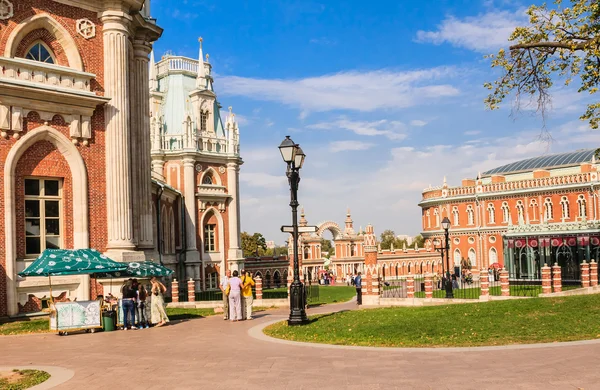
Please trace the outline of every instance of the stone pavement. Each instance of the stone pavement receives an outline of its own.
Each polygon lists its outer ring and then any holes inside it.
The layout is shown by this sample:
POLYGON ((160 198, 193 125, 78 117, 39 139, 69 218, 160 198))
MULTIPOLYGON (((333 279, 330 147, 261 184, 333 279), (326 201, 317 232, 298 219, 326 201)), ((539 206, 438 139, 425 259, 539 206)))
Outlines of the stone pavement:
MULTIPOLYGON (((75 371, 74 377, 56 389, 275 389, 467 389, 600 389, 600 372, 597 358, 600 354, 600 343, 594 343, 530 349, 458 350, 446 351, 442 349, 421 351, 392 349, 361 349, 308 347, 261 340, 247 335, 250 329, 278 318, 285 319, 284 309, 257 313, 256 320, 236 323, 227 322, 218 316, 173 323, 165 327, 135 331, 88 334, 84 333, 60 337, 53 334, 0 337, 0 366, 53 365, 75 371)), ((349 303, 310 309, 308 315, 327 311, 353 309, 354 305, 349 303)))

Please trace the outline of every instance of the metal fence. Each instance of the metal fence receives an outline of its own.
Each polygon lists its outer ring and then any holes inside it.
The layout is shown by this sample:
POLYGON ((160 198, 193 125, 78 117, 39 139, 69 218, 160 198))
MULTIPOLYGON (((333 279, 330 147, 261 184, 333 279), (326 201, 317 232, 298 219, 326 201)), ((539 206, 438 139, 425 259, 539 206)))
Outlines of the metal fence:
POLYGON ((406 285, 407 283, 405 279, 398 279, 396 280, 392 280, 382 281, 380 284, 380 294, 381 298, 407 298, 407 290, 406 285))
POLYGON ((306 298, 307 305, 315 304, 319 302, 320 297, 319 293, 320 289, 318 284, 313 284, 309 282, 308 284, 305 284, 305 288, 306 298))

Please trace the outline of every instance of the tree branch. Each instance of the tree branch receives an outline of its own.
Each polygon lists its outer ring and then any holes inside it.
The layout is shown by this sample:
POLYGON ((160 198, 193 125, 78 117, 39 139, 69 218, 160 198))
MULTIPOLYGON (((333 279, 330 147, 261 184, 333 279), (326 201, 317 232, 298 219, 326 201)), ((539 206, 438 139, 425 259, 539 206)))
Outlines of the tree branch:
POLYGON ((543 48, 560 48, 572 50, 584 50, 588 43, 589 43, 595 39, 589 39, 585 41, 575 45, 563 42, 535 42, 519 44, 508 47, 511 51, 516 50, 522 49, 543 48))

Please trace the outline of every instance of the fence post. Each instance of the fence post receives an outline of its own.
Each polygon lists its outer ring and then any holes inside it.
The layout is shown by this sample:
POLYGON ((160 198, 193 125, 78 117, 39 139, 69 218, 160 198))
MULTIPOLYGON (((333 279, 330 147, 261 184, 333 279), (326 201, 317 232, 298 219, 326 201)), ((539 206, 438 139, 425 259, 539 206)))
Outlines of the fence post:
POLYGON ((414 276, 411 274, 410 273, 407 277, 406 281, 407 281, 406 285, 407 291, 407 298, 414 298, 414 276))
POLYGON ((582 287, 585 288, 590 286, 590 265, 584 260, 580 265, 581 281, 582 287))
POLYGON ((481 296, 488 296, 489 294, 489 282, 488 271, 484 269, 483 268, 480 272, 480 282, 481 296))
POLYGON ((598 262, 597 264, 593 258, 590 263, 590 286, 594 287, 598 285, 598 262))
POLYGON ((255 288, 256 294, 256 299, 258 300, 262 300, 263 298, 262 278, 259 276, 258 275, 255 279, 255 284, 256 290, 255 288))
POLYGON ((504 268, 500 271, 501 296, 510 296, 509 275, 508 271, 504 268))
POLYGON ((172 302, 179 302, 179 282, 176 280, 178 279, 173 279, 171 287, 172 302))
POLYGON ((193 279, 191 278, 187 281, 188 295, 188 302, 194 302, 195 300, 195 283, 193 279))
POLYGON ((425 276, 425 297, 428 298, 432 298, 433 296, 433 289, 432 274, 428 273, 426 273, 425 276))
POLYGON ((543 264, 545 265, 541 268, 542 282, 542 293, 544 294, 548 294, 552 292, 552 288, 551 283, 552 280, 551 275, 551 266, 550 268, 547 264, 543 264))
POLYGON ((553 279, 552 283, 553 287, 553 293, 557 293, 562 291, 561 268, 557 263, 554 263, 554 266, 552 266, 552 271, 553 279))

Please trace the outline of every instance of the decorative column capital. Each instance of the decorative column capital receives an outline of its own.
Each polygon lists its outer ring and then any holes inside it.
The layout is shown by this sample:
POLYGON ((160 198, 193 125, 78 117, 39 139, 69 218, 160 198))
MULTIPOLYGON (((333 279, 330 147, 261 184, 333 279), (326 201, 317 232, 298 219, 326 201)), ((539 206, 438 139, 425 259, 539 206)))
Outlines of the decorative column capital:
POLYGON ((100 13, 100 19, 103 24, 103 34, 117 31, 129 36, 129 25, 133 19, 130 15, 122 11, 112 10, 108 10, 100 13))
POLYGON ((230 170, 234 170, 238 171, 239 169, 239 164, 238 164, 234 162, 231 162, 227 163, 227 169, 230 170))
POLYGON ((195 162, 195 160, 191 158, 185 158, 181 161, 183 161, 183 164, 184 168, 194 168, 195 162))

